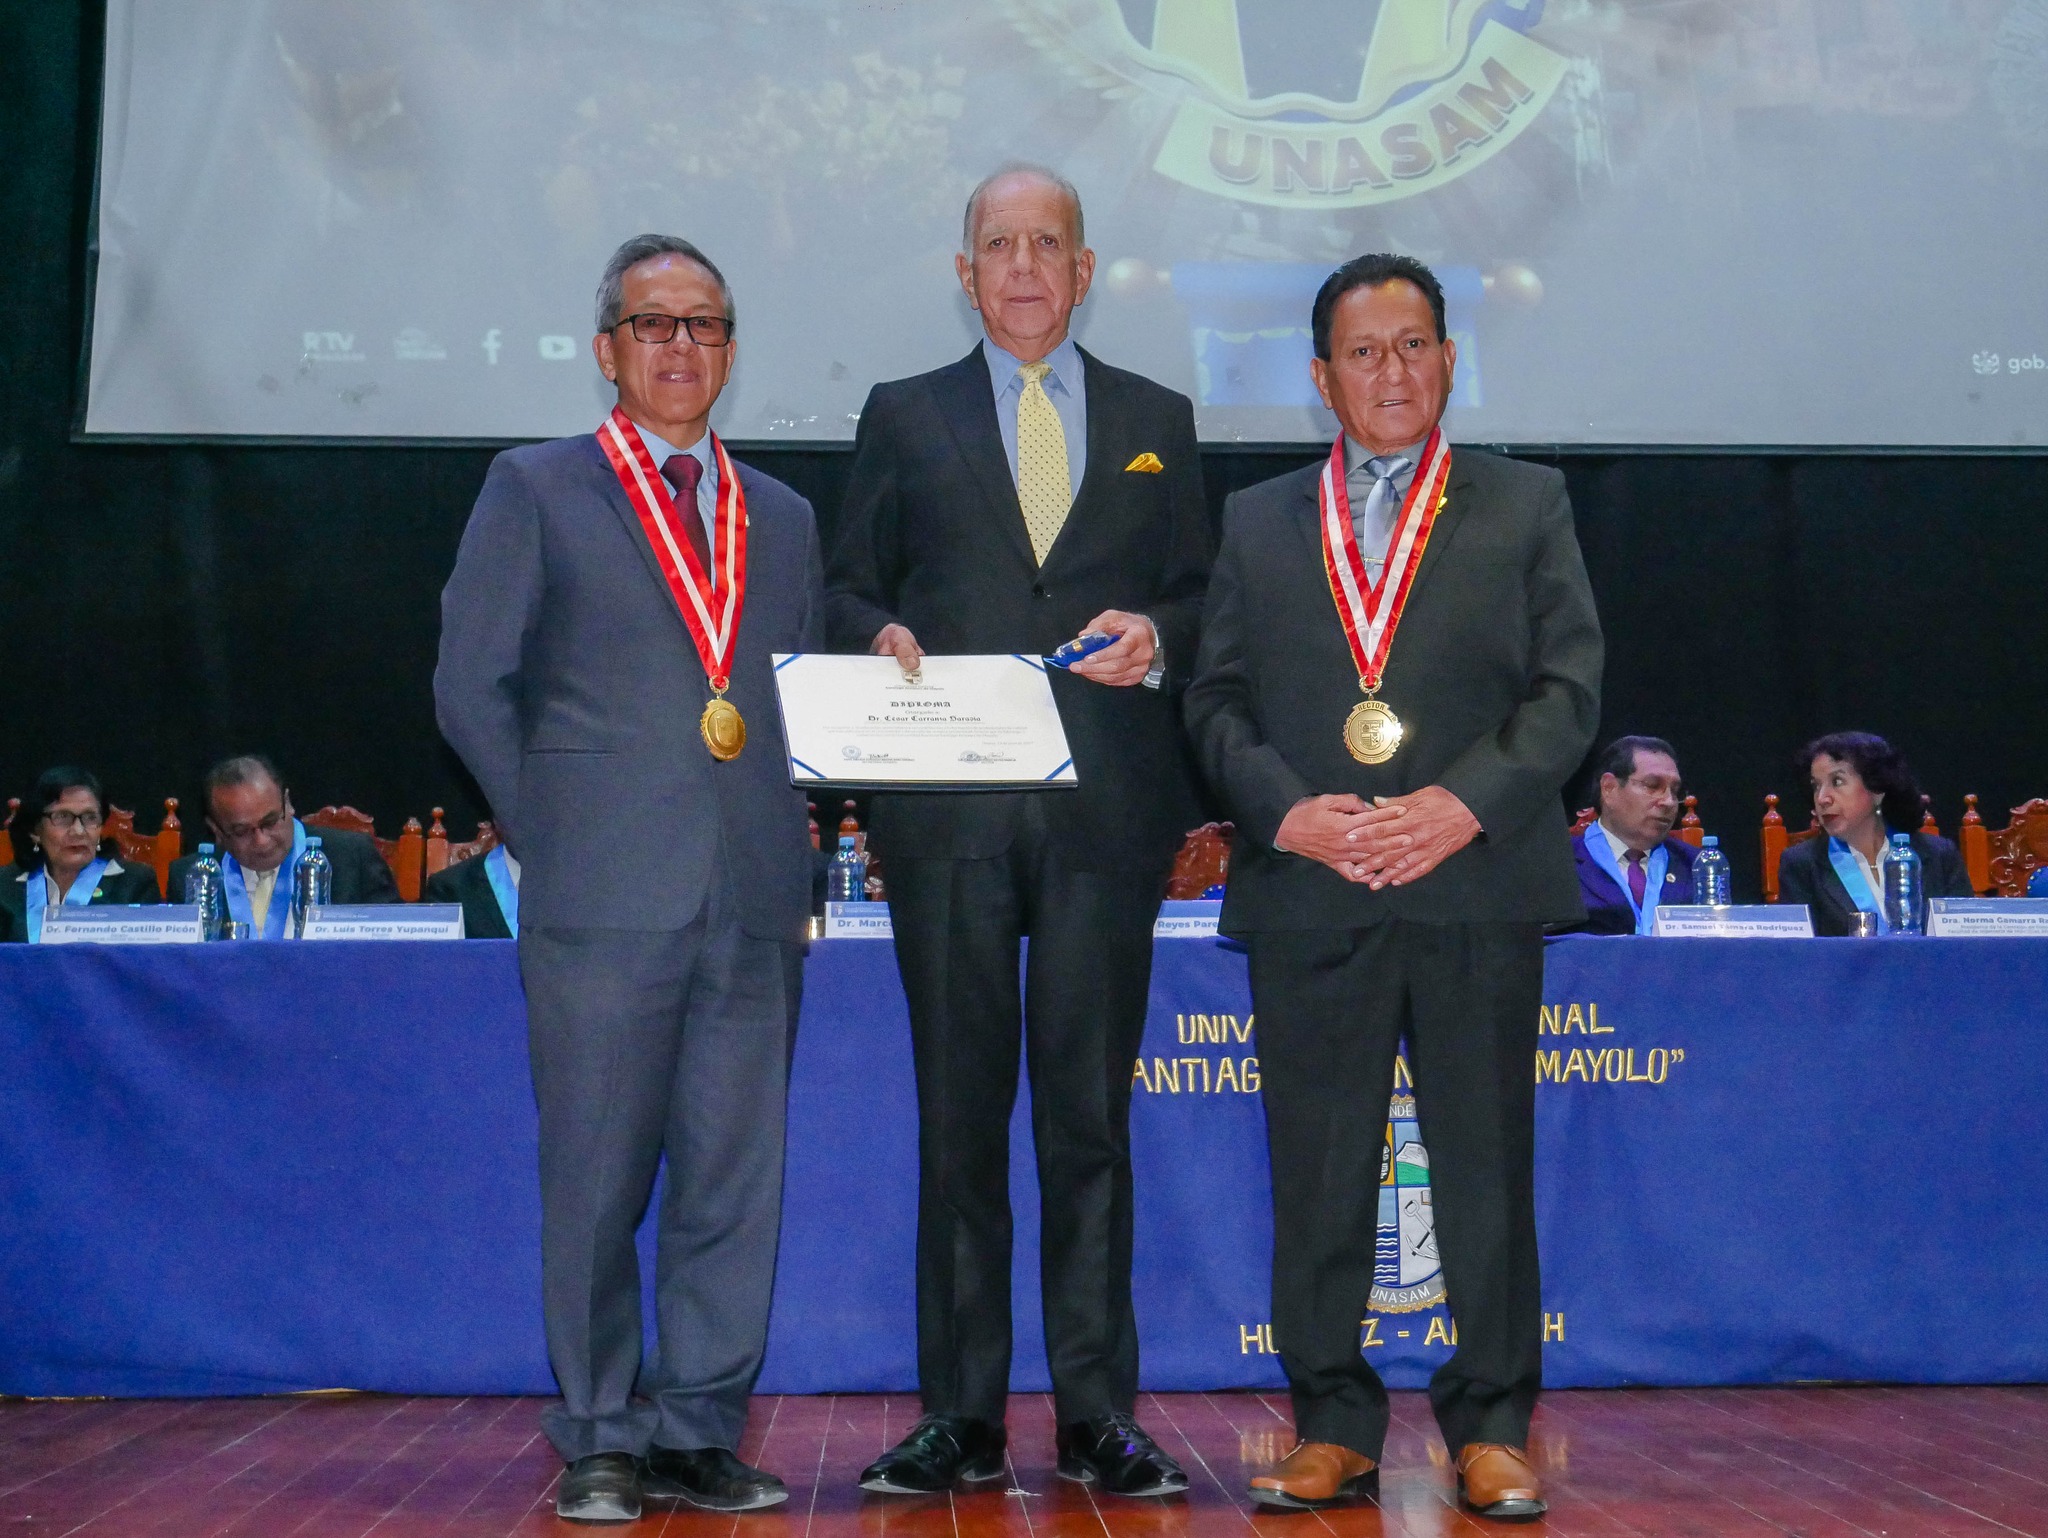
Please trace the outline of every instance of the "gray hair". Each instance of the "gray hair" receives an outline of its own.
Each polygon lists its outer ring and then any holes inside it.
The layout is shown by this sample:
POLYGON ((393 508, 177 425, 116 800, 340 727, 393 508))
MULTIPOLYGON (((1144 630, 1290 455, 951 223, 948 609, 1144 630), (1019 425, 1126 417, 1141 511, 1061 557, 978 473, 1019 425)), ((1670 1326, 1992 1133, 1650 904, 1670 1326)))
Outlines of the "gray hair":
POLYGON ((679 237, 650 233, 633 237, 622 244, 608 261, 596 294, 596 330, 600 333, 611 331, 623 317, 623 279, 628 270, 640 263, 662 255, 679 255, 701 267, 716 282, 727 321, 736 321, 736 311, 730 287, 720 269, 694 244, 679 237))
POLYGON ((1072 209, 1074 236, 1077 247, 1086 243, 1081 198, 1075 186, 1057 171, 1038 163, 1023 161, 1009 161, 1001 165, 978 182, 968 197, 963 219, 962 249, 971 259, 980 204, 988 189, 998 181, 1011 176, 1026 175, 1045 182, 1064 195, 1072 209))

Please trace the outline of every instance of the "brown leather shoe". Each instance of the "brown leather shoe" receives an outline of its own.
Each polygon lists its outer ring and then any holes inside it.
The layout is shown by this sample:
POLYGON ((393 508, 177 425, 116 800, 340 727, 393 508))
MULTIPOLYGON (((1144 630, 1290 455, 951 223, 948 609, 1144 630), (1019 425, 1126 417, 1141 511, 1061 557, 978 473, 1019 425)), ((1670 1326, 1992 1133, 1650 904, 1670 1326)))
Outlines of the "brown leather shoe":
POLYGON ((1458 1454, 1459 1491, 1466 1504, 1480 1515, 1499 1521, 1528 1521, 1541 1516, 1547 1511, 1539 1480, 1522 1449, 1499 1444, 1468 1444, 1458 1454))
POLYGON ((1351 1449, 1336 1444, 1305 1442, 1298 1444, 1276 1467, 1250 1481, 1250 1495, 1259 1504, 1292 1509, 1313 1509, 1374 1492, 1378 1481, 1375 1461, 1351 1449))

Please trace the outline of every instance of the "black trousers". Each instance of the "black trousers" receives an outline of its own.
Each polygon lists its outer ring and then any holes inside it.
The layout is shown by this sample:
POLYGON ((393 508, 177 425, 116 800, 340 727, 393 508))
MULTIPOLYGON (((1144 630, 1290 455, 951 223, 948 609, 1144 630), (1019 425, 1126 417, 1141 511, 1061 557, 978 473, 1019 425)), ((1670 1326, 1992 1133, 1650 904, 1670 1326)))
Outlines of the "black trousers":
POLYGON ((1343 1445, 1378 1460, 1389 1421, 1385 1386, 1361 1353, 1361 1329, 1373 1284, 1378 1202, 1394 1057, 1405 1033, 1430 1181, 1436 1240, 1459 1343, 1429 1384, 1432 1407, 1451 1451, 1475 1441, 1524 1446, 1541 1381, 1541 1313, 1533 1189, 1534 1069, 1542 979, 1542 944, 1539 926, 1491 923, 1433 925, 1392 921, 1362 929, 1259 934, 1248 943, 1274 1190, 1273 1322, 1276 1346, 1291 1386, 1298 1438, 1343 1445))
POLYGON ((917 1268, 918 1374, 925 1410, 1002 1421, 1011 1361, 1012 1216, 1009 1200, 1009 1125, 1017 1090, 1020 1030, 1032 1094, 1032 1123, 1041 1200, 1041 1282, 1047 1350, 1058 1415, 1065 1422, 1133 1409, 1139 1354, 1130 1283, 1133 1223, 1128 1126, 1133 1065, 1142 1038, 1150 975, 1152 934, 1166 871, 1101 874, 1071 870, 1050 846, 1035 797, 1022 798, 1010 851, 985 860, 923 860, 891 855, 885 871, 899 964, 908 1000, 918 1095, 920 1174, 917 1268), (1029 938, 1027 984, 1019 994, 1020 937, 1029 938))
POLYGON ((781 1211, 786 1087, 802 982, 802 946, 747 936, 718 892, 681 932, 523 927, 518 941, 539 1120, 543 1307, 550 1359, 563 1396, 542 1411, 543 1428, 566 1462, 597 1452, 644 1453, 650 1443, 683 1450, 737 1446, 765 1345, 781 1211), (642 1280, 634 1238, 664 1156, 667 1164, 655 1258, 656 1356, 643 1363, 642 1280))

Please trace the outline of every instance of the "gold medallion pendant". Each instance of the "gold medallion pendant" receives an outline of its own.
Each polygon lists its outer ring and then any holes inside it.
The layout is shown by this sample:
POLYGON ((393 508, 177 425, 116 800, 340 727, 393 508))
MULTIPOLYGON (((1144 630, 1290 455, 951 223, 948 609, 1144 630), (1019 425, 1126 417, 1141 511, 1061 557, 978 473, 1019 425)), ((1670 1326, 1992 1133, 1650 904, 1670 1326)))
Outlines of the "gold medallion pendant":
POLYGON ((1376 698, 1368 697, 1353 707, 1343 727, 1346 748, 1359 763, 1377 766, 1392 759, 1402 742, 1406 728, 1391 708, 1376 698))
POLYGON ((744 748, 747 736, 745 724, 740 711, 720 693, 708 701, 700 718, 700 733, 711 755, 720 762, 734 760, 744 748))

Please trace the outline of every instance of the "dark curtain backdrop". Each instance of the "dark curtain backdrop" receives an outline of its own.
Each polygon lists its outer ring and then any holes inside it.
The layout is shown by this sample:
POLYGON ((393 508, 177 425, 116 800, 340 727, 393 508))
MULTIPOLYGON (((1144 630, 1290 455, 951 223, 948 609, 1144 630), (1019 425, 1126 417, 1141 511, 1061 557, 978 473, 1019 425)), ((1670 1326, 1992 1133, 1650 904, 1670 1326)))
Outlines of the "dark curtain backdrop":
MULTIPOLYGON (((441 588, 490 452, 441 448, 118 446, 72 442, 98 85, 99 7, 71 0, 0 0, 0 436, 0 795, 21 795, 42 766, 69 759, 92 765, 149 829, 164 795, 187 797, 206 763, 225 752, 264 748, 283 763, 302 810, 341 800, 375 813, 384 832, 438 804, 464 837, 482 808, 434 728, 430 691, 441 588)), ((1738 454, 1561 455, 1608 638, 1603 735, 1644 731, 1672 739, 1707 823, 1731 849, 1739 892, 1756 890, 1756 831, 1766 790, 1783 793, 1789 820, 1804 825, 1806 802, 1790 757, 1806 737, 1843 726, 1877 730, 1904 748, 1950 831, 1970 790, 2002 827, 2004 807, 2048 790, 2048 457, 1743 456, 1738 454)), ((776 448, 746 456, 812 498, 828 539, 850 459, 844 450, 776 448)), ((1308 454, 1214 450, 1204 456, 1210 498, 1306 462, 1308 454)), ((1805 368, 1811 360, 1758 357, 1757 369, 1805 368)), ((1910 347, 1925 317, 1900 329, 1910 347)))

